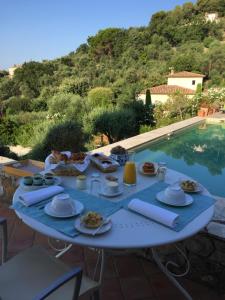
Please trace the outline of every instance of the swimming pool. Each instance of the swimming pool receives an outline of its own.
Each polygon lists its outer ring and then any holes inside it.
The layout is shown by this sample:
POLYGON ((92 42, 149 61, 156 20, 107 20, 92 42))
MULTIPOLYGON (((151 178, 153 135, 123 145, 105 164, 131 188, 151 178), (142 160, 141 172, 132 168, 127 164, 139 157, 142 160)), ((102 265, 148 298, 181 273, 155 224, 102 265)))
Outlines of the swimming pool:
POLYGON ((158 162, 162 161, 167 163, 168 168, 174 169, 190 176, 202 184, 214 195, 225 197, 225 124, 212 125, 204 123, 200 125, 189 128, 168 137, 146 145, 135 150, 136 154, 134 159, 138 162, 151 161, 158 162))

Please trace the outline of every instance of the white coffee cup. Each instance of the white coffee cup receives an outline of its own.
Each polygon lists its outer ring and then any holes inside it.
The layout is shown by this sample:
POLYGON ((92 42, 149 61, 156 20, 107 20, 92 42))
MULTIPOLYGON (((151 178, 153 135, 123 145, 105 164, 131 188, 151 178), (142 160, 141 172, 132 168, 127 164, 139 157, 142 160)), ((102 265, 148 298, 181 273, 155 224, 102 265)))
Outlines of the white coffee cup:
POLYGON ((183 204, 185 201, 185 194, 183 190, 178 186, 170 186, 166 188, 164 192, 165 199, 168 203, 179 204, 183 204))
POLYGON ((63 193, 55 196, 53 198, 50 206, 53 212, 57 214, 63 215, 67 215, 72 214, 76 211, 75 203, 70 197, 68 194, 63 193))
POLYGON ((119 186, 118 182, 114 181, 107 181, 106 184, 108 193, 113 194, 117 193, 119 190, 119 186))

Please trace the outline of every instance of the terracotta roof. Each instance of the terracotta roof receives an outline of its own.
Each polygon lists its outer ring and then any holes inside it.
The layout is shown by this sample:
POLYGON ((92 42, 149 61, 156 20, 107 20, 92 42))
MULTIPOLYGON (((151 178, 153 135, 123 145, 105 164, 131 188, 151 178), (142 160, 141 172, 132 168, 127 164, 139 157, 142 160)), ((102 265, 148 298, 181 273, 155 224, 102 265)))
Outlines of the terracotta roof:
MULTIPOLYGON (((179 91, 185 95, 193 95, 195 94, 195 90, 190 89, 181 87, 176 85, 160 85, 150 88, 150 90, 151 94, 155 94, 170 95, 176 92, 177 91, 179 91)), ((144 91, 140 93, 145 95, 146 91, 144 91)))
POLYGON ((198 77, 202 78, 206 76, 202 74, 195 73, 184 71, 180 72, 171 74, 168 75, 168 78, 187 78, 198 77))

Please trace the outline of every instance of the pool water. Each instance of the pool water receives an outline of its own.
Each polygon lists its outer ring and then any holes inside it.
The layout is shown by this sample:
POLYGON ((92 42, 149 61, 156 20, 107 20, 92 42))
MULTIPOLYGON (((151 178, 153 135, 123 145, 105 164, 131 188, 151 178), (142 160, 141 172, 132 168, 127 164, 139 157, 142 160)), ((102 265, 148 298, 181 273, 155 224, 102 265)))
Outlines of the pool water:
POLYGON ((152 161, 155 162, 166 162, 168 167, 176 170, 190 176, 202 184, 214 195, 225 197, 225 124, 211 125, 213 124, 203 124, 193 127, 192 127, 171 136, 166 139, 162 139, 154 143, 148 144, 141 148, 135 150, 136 154, 134 159, 138 162, 152 161))

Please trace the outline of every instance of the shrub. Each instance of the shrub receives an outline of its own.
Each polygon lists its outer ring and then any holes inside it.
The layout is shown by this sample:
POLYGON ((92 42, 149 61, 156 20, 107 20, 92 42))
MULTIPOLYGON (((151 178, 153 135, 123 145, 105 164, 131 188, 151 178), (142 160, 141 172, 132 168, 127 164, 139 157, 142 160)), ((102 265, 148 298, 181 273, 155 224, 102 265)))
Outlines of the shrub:
POLYGON ((11 97, 6 103, 6 110, 8 115, 12 114, 16 114, 21 111, 32 111, 32 104, 31 100, 28 99, 23 97, 11 97))
POLYGON ((84 146, 85 138, 80 124, 76 122, 64 122, 66 123, 59 124, 52 127, 48 132, 42 142, 36 145, 31 152, 31 157, 34 159, 41 160, 43 161, 50 154, 51 150, 56 149, 60 151, 67 150, 74 152, 78 152, 84 150, 84 146))
POLYGON ((89 102, 92 107, 100 106, 104 106, 111 105, 113 100, 113 93, 111 89, 112 88, 101 87, 98 87, 91 89, 88 94, 88 98, 89 102))
POLYGON ((18 126, 18 124, 8 118, 1 118, 0 121, 0 134, 1 140, 3 143, 4 144, 15 144, 15 139, 18 126))
POLYGON ((39 122, 37 121, 35 122, 22 125, 19 129, 16 138, 16 143, 20 145, 28 147, 32 147, 36 145, 37 143, 41 143, 49 130, 55 125, 55 122, 50 120, 44 120, 46 121, 39 122))

